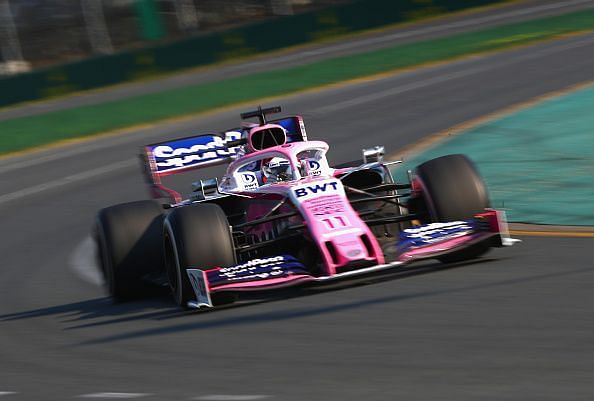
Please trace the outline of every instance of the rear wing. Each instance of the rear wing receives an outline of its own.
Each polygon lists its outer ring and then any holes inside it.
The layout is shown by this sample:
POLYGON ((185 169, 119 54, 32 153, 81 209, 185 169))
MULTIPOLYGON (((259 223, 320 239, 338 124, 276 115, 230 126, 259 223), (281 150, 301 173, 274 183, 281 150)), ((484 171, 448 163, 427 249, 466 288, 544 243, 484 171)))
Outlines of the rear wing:
MULTIPOLYGON (((229 163, 243 153, 240 146, 245 143, 245 139, 249 130, 245 128, 238 128, 215 134, 204 134, 155 143, 143 147, 141 157, 144 175, 152 197, 157 199, 162 198, 169 198, 174 203, 181 202, 181 196, 178 192, 164 186, 161 181, 162 177, 198 169, 229 163)), ((304 124, 301 116, 292 116, 268 122, 280 125, 287 131, 287 143, 307 140, 304 124)))

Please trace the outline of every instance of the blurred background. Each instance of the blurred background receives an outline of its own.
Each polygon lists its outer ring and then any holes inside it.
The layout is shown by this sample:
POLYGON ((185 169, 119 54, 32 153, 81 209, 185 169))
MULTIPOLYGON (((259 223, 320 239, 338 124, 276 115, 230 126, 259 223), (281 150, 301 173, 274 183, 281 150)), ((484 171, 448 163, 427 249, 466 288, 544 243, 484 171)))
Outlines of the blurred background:
POLYGON ((395 24, 502 2, 516 3, 509 0, 0 0, 0 107, 82 91, 130 81, 142 80, 186 69, 242 58, 395 24))
MULTIPOLYGON (((594 0, 0 0, 0 113, 0 391, 2 401, 90 399, 327 401, 432 400, 592 400, 594 361, 594 302, 592 257, 594 178, 594 0), (102 287, 92 229, 97 211, 106 206, 147 198, 137 155, 144 145, 238 126, 240 113, 261 105, 283 107, 283 115, 303 114, 309 138, 328 141, 332 164, 360 159, 361 149, 385 144, 387 160, 403 159, 401 178, 426 159, 454 153, 468 154, 486 179, 493 206, 505 210, 523 244, 495 251, 475 263, 442 265, 429 262, 382 276, 308 290, 270 294, 270 298, 208 313, 188 314, 177 310, 167 297, 113 305, 102 287)), ((221 175, 210 170, 171 177, 164 184, 188 192, 186 182, 221 175)))
POLYGON ((209 32, 214 32, 245 24, 347 2, 347 0, 0 0, 0 51, 1 74, 13 74, 36 68, 77 60, 95 55, 112 54, 123 50, 141 47, 147 44, 162 43, 209 32))

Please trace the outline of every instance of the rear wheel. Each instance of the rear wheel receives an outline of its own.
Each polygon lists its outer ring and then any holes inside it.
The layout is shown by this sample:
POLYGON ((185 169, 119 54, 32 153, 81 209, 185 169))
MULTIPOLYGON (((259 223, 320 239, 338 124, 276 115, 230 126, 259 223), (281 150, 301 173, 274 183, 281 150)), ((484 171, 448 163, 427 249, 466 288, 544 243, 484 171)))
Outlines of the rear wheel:
MULTIPOLYGON (((374 190, 373 188, 386 184, 394 184, 391 173, 387 166, 375 166, 363 169, 354 169, 342 176, 341 181, 348 193, 348 197, 351 202, 366 198, 383 197, 399 194, 397 190, 374 190), (366 191, 366 193, 358 193, 354 191, 349 191, 350 188, 366 191)), ((372 200, 352 204, 353 208, 365 219, 381 221, 386 221, 406 215, 408 212, 404 205, 400 204, 397 198, 392 199, 372 200)), ((395 261, 398 256, 395 243, 400 231, 411 226, 409 221, 392 223, 376 224, 370 226, 371 231, 379 243, 387 262, 395 261)), ((333 168, 347 168, 358 167, 363 164, 363 159, 338 165, 333 168)))
MULTIPOLYGON (((465 155, 455 154, 441 157, 427 161, 416 168, 415 175, 416 184, 420 186, 422 197, 417 204, 422 204, 432 222, 444 222, 470 219, 476 214, 484 211, 490 204, 487 188, 484 182, 473 163, 465 155)), ((475 258, 489 250, 488 244, 478 243, 458 252, 438 258, 443 262, 455 262, 475 258)))
POLYGON ((109 293, 116 301, 122 301, 142 297, 150 292, 151 287, 143 281, 143 277, 149 274, 162 271, 164 264, 164 259, 162 247, 162 208, 158 203, 151 201, 139 201, 112 206, 101 210, 97 216, 95 226, 95 237, 98 247, 99 260, 105 278, 109 293))
MULTIPOLYGON (((215 267, 228 267, 236 264, 235 251, 227 217, 219 206, 214 204, 195 204, 174 209, 172 213, 167 216, 164 226, 165 256, 168 279, 175 302, 182 307, 187 307, 187 303, 196 297, 186 271, 188 268, 205 270, 215 267)), ((220 304, 232 302, 234 297, 224 294, 213 294, 213 303, 220 304)))

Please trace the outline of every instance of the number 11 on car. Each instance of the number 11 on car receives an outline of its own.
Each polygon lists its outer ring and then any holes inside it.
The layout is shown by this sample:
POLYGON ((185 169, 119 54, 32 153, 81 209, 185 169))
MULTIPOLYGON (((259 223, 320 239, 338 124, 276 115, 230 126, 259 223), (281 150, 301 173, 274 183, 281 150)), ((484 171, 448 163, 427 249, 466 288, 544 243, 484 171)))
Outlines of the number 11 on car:
POLYGON ((320 220, 326 225, 327 229, 331 230, 343 228, 349 226, 349 222, 345 216, 337 215, 338 216, 333 216, 322 219, 320 220))

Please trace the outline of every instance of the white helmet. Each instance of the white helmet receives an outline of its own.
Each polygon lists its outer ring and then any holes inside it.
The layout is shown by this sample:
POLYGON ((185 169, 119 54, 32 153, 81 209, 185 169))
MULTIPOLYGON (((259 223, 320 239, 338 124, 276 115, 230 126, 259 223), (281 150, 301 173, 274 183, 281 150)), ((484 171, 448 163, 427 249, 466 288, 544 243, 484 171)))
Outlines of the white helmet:
POLYGON ((264 162, 262 166, 262 172, 265 178, 266 178, 265 183, 273 183, 285 181, 288 181, 292 179, 292 175, 290 162, 286 159, 279 157, 275 157, 266 162, 264 162))

